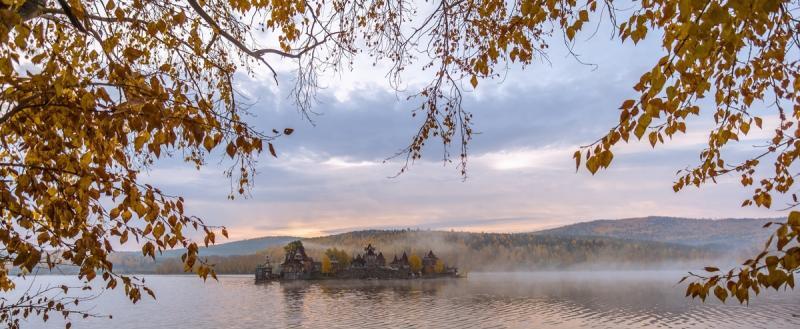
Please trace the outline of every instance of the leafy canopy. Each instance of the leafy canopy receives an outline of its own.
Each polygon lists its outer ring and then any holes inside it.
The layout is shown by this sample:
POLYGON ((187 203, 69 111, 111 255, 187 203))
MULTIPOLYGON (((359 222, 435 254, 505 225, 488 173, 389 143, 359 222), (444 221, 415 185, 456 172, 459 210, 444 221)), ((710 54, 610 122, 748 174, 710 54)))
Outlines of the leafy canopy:
POLYGON ((332 268, 331 259, 326 255, 322 257, 321 264, 321 272, 324 274, 329 274, 332 272, 332 268))
MULTIPOLYGON (((792 194, 787 209, 798 205, 797 197, 792 190, 797 172, 791 167, 800 154, 800 89, 797 30, 800 22, 795 15, 799 9, 797 1, 755 0, 705 1, 683 0, 645 0, 638 5, 628 19, 618 25, 620 39, 636 43, 656 31, 660 39, 664 54, 652 69, 644 73, 634 87, 639 98, 624 100, 620 107, 619 123, 598 141, 575 152, 576 164, 579 168, 583 159, 585 167, 593 174, 611 164, 615 146, 632 138, 645 139, 654 147, 677 134, 686 133, 688 118, 702 115, 700 103, 707 99, 712 100, 713 107, 704 110, 711 114, 715 126, 708 132, 707 147, 700 152, 700 162, 695 166, 680 171, 672 189, 677 192, 689 186, 701 186, 727 174, 740 176, 741 186, 753 188, 752 197, 743 201, 742 206, 771 207, 776 196, 792 194), (738 141, 750 133, 751 127, 772 130, 766 143, 758 146, 752 156, 740 162, 726 161, 722 151, 725 146, 738 141), (772 121, 775 127, 765 127, 772 121)), ((794 275, 800 263, 800 213, 792 210, 787 222, 781 223, 761 254, 745 262, 741 269, 720 273, 716 267, 708 267, 709 275, 691 275, 701 280, 688 285, 687 296, 704 298, 712 292, 722 301, 733 295, 742 303, 748 300, 750 291, 757 293, 763 288, 794 287, 794 275)))
POLYGON ((417 255, 412 253, 408 258, 409 265, 413 273, 418 273, 422 270, 423 266, 421 258, 417 255))
POLYGON ((445 269, 445 266, 442 260, 436 260, 434 267, 434 272, 437 273, 443 273, 445 269))
POLYGON ((294 253, 295 252, 301 249, 304 249, 302 241, 298 240, 296 240, 289 243, 285 246, 284 247, 284 251, 288 254, 294 253))
MULTIPOLYGON (((100 276, 109 289, 121 284, 134 303, 145 292, 153 294, 138 278, 117 274, 108 256, 114 245, 135 242, 149 258, 167 248, 184 247, 184 270, 214 276, 213 267, 197 257, 198 243, 187 237, 187 228, 202 230, 204 245, 215 242, 217 234, 228 235, 224 228, 210 227, 185 211, 182 197, 165 195, 158 187, 141 183, 138 175, 160 157, 179 157, 199 168, 212 150, 221 150, 230 157, 231 197, 245 193, 252 181, 254 159, 265 150, 276 157, 275 139, 292 133, 292 129, 261 131, 247 124, 247 108, 235 91, 235 74, 265 70, 278 80, 272 65, 278 62, 296 64, 294 99, 301 112, 306 114, 316 91, 318 72, 343 69, 357 51, 393 64, 388 76, 398 84, 405 66, 418 61, 433 74, 430 83, 415 95, 422 101, 413 114, 426 118, 404 153, 409 161, 420 158, 425 141, 436 137, 445 145, 460 139, 462 173, 466 162, 466 145, 471 136, 470 115, 461 106, 462 79, 477 87, 478 79, 496 76, 495 64, 508 60, 528 63, 544 48, 545 22, 563 26, 582 23, 587 18, 572 11, 575 4, 562 2, 446 1, 435 3, 427 15, 412 20, 417 8, 404 1, 291 1, 23 0, 1 0, 0 5, 0 146, 0 210, 4 268, 0 272, 0 290, 15 289, 6 267, 31 272, 39 267, 76 266, 80 278, 91 281, 100 276), (259 46, 267 38, 270 47, 259 46)), ((25 308, 24 317, 36 310, 65 309, 42 300, 23 297, 16 306, 0 308, 2 319, 13 324, 20 320, 17 306, 25 308)))
POLYGON ((350 255, 346 251, 342 249, 333 248, 325 249, 324 255, 330 259, 330 260, 334 260, 338 262, 339 266, 343 268, 349 266, 351 259, 350 255))
MULTIPOLYGON (((130 299, 136 302, 147 289, 138 278, 116 274, 108 257, 113 245, 136 242, 150 258, 166 248, 185 247, 184 270, 214 276, 213 267, 197 257, 198 243, 187 237, 189 227, 203 232, 203 244, 214 243, 217 234, 228 235, 224 228, 209 226, 185 211, 182 199, 140 182, 138 175, 160 157, 179 157, 199 168, 214 149, 229 156, 230 197, 245 193, 252 182, 255 157, 265 150, 276 157, 275 139, 293 133, 291 128, 261 131, 247 123, 248 110, 234 89, 236 75, 267 71, 279 82, 274 63, 295 64, 293 98, 301 113, 309 113, 320 72, 344 70, 357 52, 392 64, 387 76, 398 88, 405 68, 414 63, 424 66, 430 81, 413 95, 421 104, 412 113, 423 121, 404 152, 406 164, 420 158, 426 141, 458 145, 459 169, 465 174, 468 143, 472 135, 472 115, 461 106, 462 90, 477 87, 480 80, 500 76, 509 62, 526 64, 545 57, 551 36, 562 36, 568 44, 594 20, 609 16, 622 41, 637 42, 655 33, 661 38, 665 55, 633 86, 639 98, 622 102, 619 124, 604 137, 574 155, 592 173, 611 164, 614 146, 630 137, 647 138, 653 146, 686 129, 687 117, 700 115, 699 100, 713 94, 715 123, 698 167, 683 172, 674 187, 698 186, 728 172, 742 175, 742 185, 759 184, 745 205, 770 207, 774 193, 789 193, 794 181, 791 167, 798 154, 797 68, 795 2, 786 0, 647 0, 633 3, 633 12, 617 10, 613 0, 440 0, 427 4, 402 1, 300 0, 0 0, 0 195, 1 291, 15 289, 8 269, 30 272, 39 267, 74 266, 85 281, 101 277, 109 289, 121 283, 130 299), (721 157, 721 148, 765 123, 750 107, 770 102, 778 122, 772 142, 747 162, 729 165, 721 157), (765 159, 774 159, 774 174, 757 177, 758 164, 765 159)), ((777 230, 778 255, 753 258, 755 263, 766 263, 770 283, 789 284, 800 254, 797 244, 798 226, 790 221, 777 230)), ((24 298, 0 309, 0 320, 12 325, 33 312, 71 312, 51 299, 24 298)), ((757 286, 728 276, 725 288, 738 297, 757 286)), ((697 295, 704 296, 715 281, 710 278, 697 295)), ((756 264, 746 276, 757 276, 756 264)))

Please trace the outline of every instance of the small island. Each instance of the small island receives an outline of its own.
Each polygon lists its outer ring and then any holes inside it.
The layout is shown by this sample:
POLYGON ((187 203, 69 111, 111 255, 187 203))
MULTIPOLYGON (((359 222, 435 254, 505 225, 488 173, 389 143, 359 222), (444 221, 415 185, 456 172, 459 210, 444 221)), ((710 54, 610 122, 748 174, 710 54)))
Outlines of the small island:
POLYGON ((387 262, 382 252, 376 252, 376 248, 369 244, 364 248, 364 253, 351 258, 345 251, 334 249, 328 249, 320 261, 314 261, 313 257, 308 256, 301 241, 293 241, 284 247, 285 253, 284 260, 280 265, 279 270, 275 271, 268 256, 265 262, 257 266, 255 270, 255 282, 286 280, 317 280, 340 279, 419 279, 442 278, 455 278, 460 277, 457 268, 448 266, 434 254, 431 250, 421 258, 415 255, 410 256, 405 252, 399 257, 395 254, 391 262, 387 262))

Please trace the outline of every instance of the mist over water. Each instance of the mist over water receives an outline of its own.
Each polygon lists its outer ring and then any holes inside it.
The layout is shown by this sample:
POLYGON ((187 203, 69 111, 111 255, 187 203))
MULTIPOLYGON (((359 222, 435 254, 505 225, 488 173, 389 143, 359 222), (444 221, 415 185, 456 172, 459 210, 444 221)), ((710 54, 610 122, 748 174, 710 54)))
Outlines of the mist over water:
MULTIPOLYGON (((749 306, 730 300, 725 304, 710 300, 705 303, 683 297, 685 286, 675 284, 685 272, 644 271, 604 272, 578 272, 494 273, 472 273, 465 279, 393 281, 337 281, 254 284, 251 276, 221 276, 219 282, 203 282, 193 276, 154 276, 146 278, 148 283, 157 292, 157 301, 147 298, 133 306, 119 291, 106 292, 89 305, 80 305, 100 313, 113 314, 113 319, 75 320, 73 328, 364 328, 685 328, 800 328, 800 295, 796 292, 766 292, 754 298, 749 306)), ((45 324, 35 320, 25 324, 23 328, 63 328, 63 323, 51 320, 45 324)), ((38 284, 59 284, 72 278, 55 276, 42 276, 37 279, 38 284)))

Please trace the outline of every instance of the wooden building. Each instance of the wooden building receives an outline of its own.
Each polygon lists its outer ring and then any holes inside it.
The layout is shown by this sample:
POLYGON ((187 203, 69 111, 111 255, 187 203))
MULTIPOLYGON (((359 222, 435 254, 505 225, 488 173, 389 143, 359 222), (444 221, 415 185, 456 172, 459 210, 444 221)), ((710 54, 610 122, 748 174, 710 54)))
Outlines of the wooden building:
POLYGON ((291 249, 286 252, 284 261, 281 265, 281 278, 289 280, 305 279, 309 279, 314 271, 319 265, 315 264, 312 258, 307 255, 302 244, 298 244, 297 246, 291 249))
POLYGON ((285 248, 285 259, 280 265, 280 272, 275 274, 268 258, 265 263, 257 266, 255 270, 256 281, 281 280, 343 279, 410 279, 414 278, 459 277, 458 273, 456 268, 443 267, 437 256, 431 251, 422 259, 422 276, 417 273, 412 273, 408 255, 404 252, 401 257, 394 256, 388 265, 382 252, 377 252, 376 248, 369 244, 364 248, 364 253, 354 256, 347 267, 338 260, 331 260, 331 268, 329 272, 322 274, 322 262, 316 262, 307 255, 302 242, 295 241, 288 244, 285 248), (437 264, 438 264, 442 273, 436 273, 437 264))
POLYGON ((425 255, 422 259, 422 273, 425 274, 429 274, 436 273, 436 265, 438 261, 438 257, 430 250, 428 254, 425 255))

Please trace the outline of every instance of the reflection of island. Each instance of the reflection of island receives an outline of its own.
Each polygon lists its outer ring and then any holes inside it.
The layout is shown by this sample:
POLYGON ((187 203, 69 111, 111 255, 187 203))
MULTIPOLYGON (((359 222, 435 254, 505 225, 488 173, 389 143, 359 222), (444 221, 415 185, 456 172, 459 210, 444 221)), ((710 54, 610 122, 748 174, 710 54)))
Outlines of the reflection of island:
POLYGON ((396 254, 388 265, 382 252, 376 253, 376 249, 370 244, 364 248, 364 254, 359 254, 352 258, 343 251, 328 248, 321 262, 315 262, 312 257, 308 256, 301 241, 293 241, 284 247, 285 251, 284 261, 280 265, 280 271, 274 271, 268 256, 265 263, 256 267, 255 272, 256 281, 281 280, 350 279, 402 279, 460 277, 456 268, 447 266, 431 250, 421 259, 415 255, 409 256, 405 251, 399 259, 396 254))

